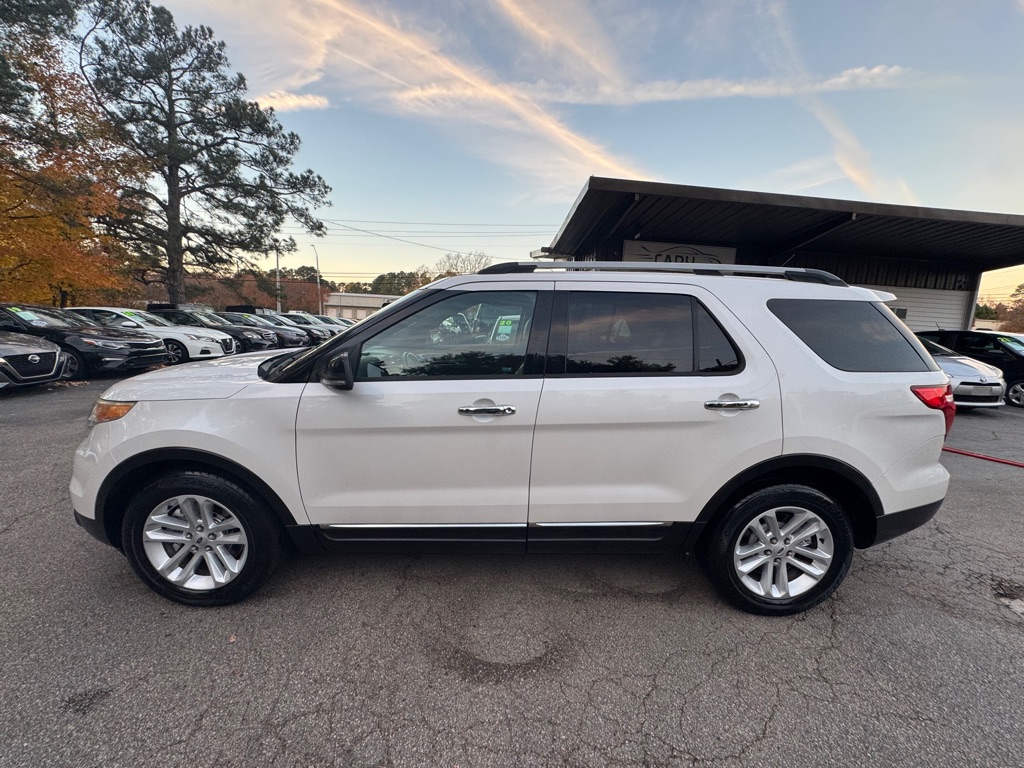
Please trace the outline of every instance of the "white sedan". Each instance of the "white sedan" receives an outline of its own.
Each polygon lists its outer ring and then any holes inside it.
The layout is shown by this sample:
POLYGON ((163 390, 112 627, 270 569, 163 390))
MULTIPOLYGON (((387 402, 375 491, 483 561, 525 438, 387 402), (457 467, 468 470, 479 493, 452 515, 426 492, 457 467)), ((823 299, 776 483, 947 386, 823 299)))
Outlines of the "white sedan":
POLYGON ((163 340, 168 352, 168 362, 173 365, 196 360, 217 358, 236 352, 234 340, 229 334, 214 329, 176 325, 156 315, 140 310, 125 308, 97 307, 73 307, 72 310, 97 325, 140 329, 163 340))

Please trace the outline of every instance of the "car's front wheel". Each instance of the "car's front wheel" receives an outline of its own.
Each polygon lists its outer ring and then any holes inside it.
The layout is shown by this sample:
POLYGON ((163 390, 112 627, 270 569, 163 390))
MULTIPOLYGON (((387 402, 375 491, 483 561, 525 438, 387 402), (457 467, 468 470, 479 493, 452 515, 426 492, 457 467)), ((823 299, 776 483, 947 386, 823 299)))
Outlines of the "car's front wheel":
POLYGON ((240 601, 253 593, 269 578, 280 560, 281 552, 279 529, 265 505, 247 489, 223 477, 198 471, 181 471, 163 476, 138 492, 128 504, 122 530, 123 550, 136 573, 152 589, 168 599, 188 605, 203 606, 224 605, 240 601))
POLYGON ((1006 401, 1009 405, 1021 408, 1024 408, 1024 380, 1009 383, 1007 388, 1006 397, 1006 401))
POLYGON ((713 529, 702 555, 706 572, 719 591, 733 604, 749 612, 767 615, 789 615, 809 609, 832 594, 847 574, 852 560, 853 536, 849 521, 841 508, 824 493, 807 486, 788 484, 766 488, 751 494, 734 505, 713 529))
POLYGON ((171 365, 181 364, 189 361, 189 354, 184 345, 177 341, 171 340, 165 340, 165 346, 167 350, 168 362, 171 365))
POLYGON ((84 377, 86 373, 86 364, 81 354, 72 348, 68 347, 62 347, 65 353, 67 358, 64 371, 63 378, 67 380, 78 380, 84 377))

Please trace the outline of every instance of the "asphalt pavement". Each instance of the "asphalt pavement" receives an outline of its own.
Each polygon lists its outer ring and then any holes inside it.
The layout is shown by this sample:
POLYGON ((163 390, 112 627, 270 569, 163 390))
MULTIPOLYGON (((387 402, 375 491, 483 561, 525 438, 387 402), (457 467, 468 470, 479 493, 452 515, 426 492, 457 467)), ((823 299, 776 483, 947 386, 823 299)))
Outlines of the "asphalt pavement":
MULTIPOLYGON (((1024 469, 948 453, 943 460, 954 477, 947 501, 931 524, 855 557, 850 574, 832 600, 796 618, 760 618, 738 612, 720 601, 694 564, 665 557, 554 556, 407 556, 310 557, 289 559, 262 591, 242 605, 194 610, 161 599, 139 582, 120 553, 93 540, 73 523, 67 489, 74 449, 87 431, 86 416, 110 380, 0 393, 0 766, 297 766, 1020 766, 1024 761, 1024 469)), ((947 442, 949 446, 1024 462, 1024 410, 1008 408, 959 414, 947 442)))

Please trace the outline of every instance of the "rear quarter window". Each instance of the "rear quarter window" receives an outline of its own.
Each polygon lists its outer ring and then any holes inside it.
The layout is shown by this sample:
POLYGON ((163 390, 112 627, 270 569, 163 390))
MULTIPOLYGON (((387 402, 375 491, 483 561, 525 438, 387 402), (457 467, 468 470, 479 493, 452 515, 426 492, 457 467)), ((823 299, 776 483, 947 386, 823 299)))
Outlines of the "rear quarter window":
POLYGON ((773 299, 768 301, 768 307, 795 335, 826 363, 840 370, 852 372, 919 372, 933 370, 934 362, 924 359, 911 339, 908 331, 881 305, 867 301, 800 299, 773 299))

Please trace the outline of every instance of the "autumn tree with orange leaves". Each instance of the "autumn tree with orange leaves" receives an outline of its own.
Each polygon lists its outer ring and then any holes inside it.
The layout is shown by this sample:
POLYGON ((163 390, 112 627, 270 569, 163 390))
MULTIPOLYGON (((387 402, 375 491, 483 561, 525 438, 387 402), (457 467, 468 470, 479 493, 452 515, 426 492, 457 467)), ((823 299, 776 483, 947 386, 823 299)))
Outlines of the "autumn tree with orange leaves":
POLYGON ((65 65, 57 40, 31 34, 14 35, 8 26, 3 41, 4 61, 19 74, 23 98, 19 104, 0 112, 0 299, 66 305, 72 298, 127 286, 130 260, 116 243, 99 235, 92 225, 98 217, 111 214, 118 209, 118 191, 126 179, 141 177, 143 169, 128 155, 112 127, 94 103, 80 76, 65 65))

